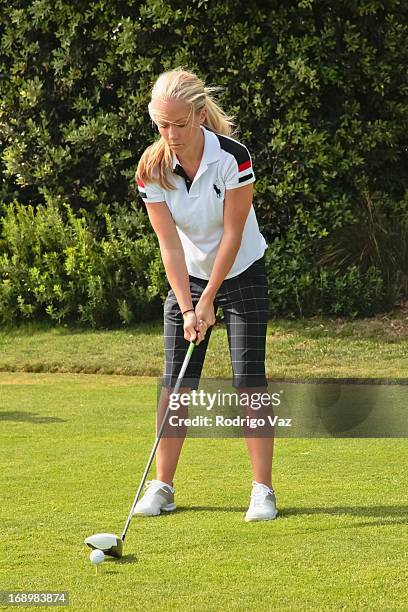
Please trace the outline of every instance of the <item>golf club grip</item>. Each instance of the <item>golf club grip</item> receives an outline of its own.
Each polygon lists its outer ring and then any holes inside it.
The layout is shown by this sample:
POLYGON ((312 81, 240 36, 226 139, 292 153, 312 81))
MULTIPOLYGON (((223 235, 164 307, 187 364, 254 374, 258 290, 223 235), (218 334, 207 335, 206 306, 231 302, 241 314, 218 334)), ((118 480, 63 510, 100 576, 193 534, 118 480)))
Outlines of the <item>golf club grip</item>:
MULTIPOLYGON (((132 505, 126 522, 122 533, 121 540, 124 541, 129 526, 132 519, 133 511, 137 503, 155 455, 157 447, 160 441, 167 419, 170 409, 170 402, 169 402, 161 423, 157 436, 144 472, 138 489, 132 505)), ((172 392, 174 394, 178 393, 192 354, 195 347, 195 341, 191 341, 188 349, 174 388, 172 392)))

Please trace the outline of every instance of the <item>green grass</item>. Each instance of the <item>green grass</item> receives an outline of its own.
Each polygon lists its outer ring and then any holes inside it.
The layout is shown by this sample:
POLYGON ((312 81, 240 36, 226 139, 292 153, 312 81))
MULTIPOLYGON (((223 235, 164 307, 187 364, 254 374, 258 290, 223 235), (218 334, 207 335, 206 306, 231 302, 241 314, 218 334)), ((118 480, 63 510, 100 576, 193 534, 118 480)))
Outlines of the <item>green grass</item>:
MULTIPOLYGON (((275 320, 269 322, 267 337, 267 373, 269 377, 349 377, 351 372, 358 377, 384 377, 397 378, 406 376, 408 361, 408 317, 403 314, 350 322, 343 320, 314 319, 295 321, 275 320)), ((162 324, 141 324, 134 328, 94 331, 68 327, 50 327, 44 324, 27 324, 12 330, 0 330, 0 371, 53 372, 64 372, 138 375, 159 377, 162 373, 163 347, 162 324)), ((203 372, 204 377, 229 377, 231 372, 226 331, 223 323, 217 323, 212 333, 203 372)))
POLYGON ((120 533, 153 442, 156 383, 148 378, 75 374, 0 373, 0 475, 2 530, 0 590, 70 591, 70 610, 245 610, 406 610, 408 512, 406 467, 408 456, 408 440, 278 439, 274 467, 280 514, 275 522, 246 524, 243 520, 250 491, 250 470, 243 439, 186 439, 176 480, 178 511, 170 515, 132 521, 125 544, 125 556, 121 561, 107 560, 96 577, 81 540, 100 530, 120 533))
MULTIPOLYGON (((249 498, 251 476, 244 439, 186 439, 176 479, 178 509, 174 514, 132 521, 125 544, 125 557, 120 561, 108 559, 96 577, 83 538, 102 530, 120 533, 154 440, 156 377, 161 375, 163 350, 160 324, 145 325, 129 330, 87 331, 27 324, 17 329, 0 331, 0 435, 1 546, 0 551, 0 590, 70 591, 70 610, 164 610, 190 611, 246 610, 406 610, 408 512, 406 467, 408 456, 408 439, 277 439, 274 466, 274 484, 278 495, 279 518, 274 522, 246 524, 243 519, 249 498)), ((267 371, 270 377, 357 376, 407 377, 408 321, 402 316, 348 322, 340 320, 276 321, 269 322, 267 371)), ((220 324, 213 332, 203 376, 230 376, 226 331, 220 324)))

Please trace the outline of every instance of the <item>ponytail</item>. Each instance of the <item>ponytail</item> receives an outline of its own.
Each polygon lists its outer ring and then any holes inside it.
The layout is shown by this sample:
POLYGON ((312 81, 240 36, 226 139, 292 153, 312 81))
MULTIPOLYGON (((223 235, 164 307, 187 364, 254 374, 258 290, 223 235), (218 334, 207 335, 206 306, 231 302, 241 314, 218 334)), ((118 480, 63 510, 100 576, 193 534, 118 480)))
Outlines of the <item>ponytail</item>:
POLYGON ((205 95, 205 104, 207 108, 207 116, 205 124, 207 126, 213 131, 219 134, 229 136, 233 133, 234 123, 234 117, 227 115, 217 103, 214 98, 214 93, 220 89, 213 87, 204 87, 205 95))

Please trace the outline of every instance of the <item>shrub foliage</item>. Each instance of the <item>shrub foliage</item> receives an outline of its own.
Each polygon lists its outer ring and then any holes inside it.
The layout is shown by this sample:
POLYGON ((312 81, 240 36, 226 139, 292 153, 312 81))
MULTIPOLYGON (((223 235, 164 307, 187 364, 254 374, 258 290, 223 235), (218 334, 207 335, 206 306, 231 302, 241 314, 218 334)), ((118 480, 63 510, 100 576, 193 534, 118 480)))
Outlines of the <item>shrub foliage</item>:
POLYGON ((155 136, 146 110, 151 85, 161 71, 180 65, 196 71, 210 83, 221 86, 220 102, 238 117, 239 137, 251 150, 257 177, 255 205, 261 228, 269 244, 267 253, 271 292, 271 315, 368 315, 389 307, 406 289, 407 270, 408 56, 408 5, 402 0, 270 0, 182 1, 176 0, 99 0, 78 3, 65 0, 0 0, 0 71, 0 127, 2 219, 0 286, 0 321, 43 316, 63 320, 79 320, 94 325, 142 320, 148 311, 156 317, 166 289, 158 249, 134 186, 134 170, 141 152, 155 136))

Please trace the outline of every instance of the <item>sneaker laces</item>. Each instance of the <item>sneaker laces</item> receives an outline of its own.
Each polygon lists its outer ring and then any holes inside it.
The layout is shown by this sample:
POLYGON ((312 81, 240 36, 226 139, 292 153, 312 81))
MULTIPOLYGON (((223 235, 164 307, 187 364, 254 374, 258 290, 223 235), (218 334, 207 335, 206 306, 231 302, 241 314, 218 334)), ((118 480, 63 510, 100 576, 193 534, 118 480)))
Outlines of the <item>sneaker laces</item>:
POLYGON ((153 480, 148 480, 150 481, 146 481, 145 488, 145 496, 149 496, 155 494, 157 491, 162 490, 165 492, 167 492, 164 485, 159 482, 161 481, 153 480))
POLYGON ((273 489, 267 486, 262 483, 259 483, 253 480, 253 489, 251 495, 251 502, 254 506, 261 505, 264 503, 266 496, 270 493, 274 493, 273 489))

